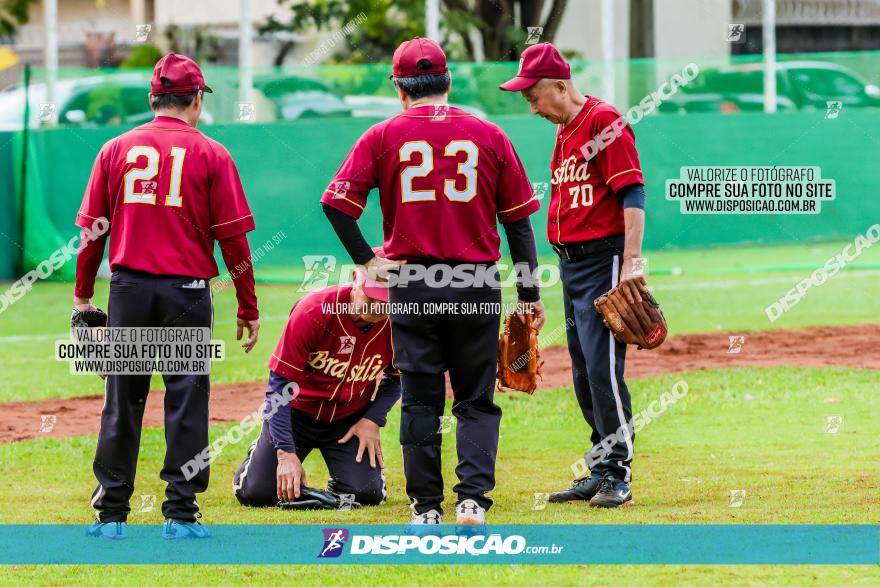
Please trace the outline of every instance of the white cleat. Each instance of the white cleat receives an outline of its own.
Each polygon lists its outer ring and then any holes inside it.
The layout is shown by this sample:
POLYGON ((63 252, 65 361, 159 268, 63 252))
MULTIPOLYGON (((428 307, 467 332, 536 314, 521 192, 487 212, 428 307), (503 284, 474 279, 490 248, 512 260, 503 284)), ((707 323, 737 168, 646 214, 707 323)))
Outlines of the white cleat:
POLYGON ((439 525, 443 523, 443 517, 441 513, 434 509, 420 514, 416 513, 412 514, 409 524, 414 526, 431 525, 439 525))
POLYGON ((473 499, 465 499, 457 504, 456 509, 456 525, 485 525, 486 521, 485 516, 486 510, 473 499))
POLYGON ((440 526, 443 522, 443 515, 438 511, 434 509, 420 514, 414 512, 411 517, 405 533, 411 535, 422 535, 435 533, 440 531, 440 526))

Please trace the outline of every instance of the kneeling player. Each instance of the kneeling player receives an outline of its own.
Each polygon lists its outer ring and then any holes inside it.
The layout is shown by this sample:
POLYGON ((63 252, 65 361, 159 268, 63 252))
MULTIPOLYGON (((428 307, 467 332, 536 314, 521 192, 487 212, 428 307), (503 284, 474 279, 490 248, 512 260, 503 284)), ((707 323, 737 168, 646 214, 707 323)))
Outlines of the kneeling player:
POLYGON ((250 506, 275 506, 280 502, 306 501, 306 480, 302 462, 313 449, 320 450, 329 470, 328 490, 336 494, 353 496, 353 501, 362 505, 382 504, 386 496, 379 428, 385 424, 387 413, 400 397, 399 375, 391 369, 392 352, 390 328, 386 311, 387 289, 359 270, 354 284, 331 286, 308 295, 295 304, 269 365, 270 371, 265 420, 259 437, 251 446, 247 457, 234 475, 233 488, 239 503, 250 506), (278 397, 290 394, 292 389, 296 390, 289 406, 278 397))

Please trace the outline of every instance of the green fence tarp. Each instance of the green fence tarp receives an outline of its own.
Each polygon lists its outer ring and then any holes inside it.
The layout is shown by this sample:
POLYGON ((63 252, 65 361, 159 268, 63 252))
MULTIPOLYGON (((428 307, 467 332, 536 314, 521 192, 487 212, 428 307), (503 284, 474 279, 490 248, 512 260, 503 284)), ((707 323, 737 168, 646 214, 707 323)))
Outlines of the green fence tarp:
MULTIPOLYGON (((634 127, 648 194, 645 249, 707 246, 748 242, 767 243, 849 238, 880 219, 880 203, 870 190, 880 179, 880 168, 867 163, 869 153, 877 152, 876 113, 853 109, 836 119, 825 120, 824 112, 812 111, 780 115, 742 114, 731 116, 708 114, 651 116, 634 127), (678 203, 664 200, 665 180, 679 177, 680 167, 701 165, 783 165, 820 166, 822 177, 837 181, 837 199, 823 204, 819 215, 682 215, 678 203)), ((238 166, 258 228, 250 237, 254 248, 282 230, 285 236, 264 262, 265 266, 302 265, 302 255, 335 255, 346 258, 317 201, 353 142, 375 121, 363 119, 314 119, 286 123, 207 126, 204 131, 227 146, 238 166)), ((26 228, 27 257, 33 262, 44 258, 75 232, 74 220, 96 152, 120 129, 48 129, 32 133, 26 228)), ((533 182, 549 182, 549 160, 555 133, 554 127, 538 117, 494 117, 511 137, 533 182)), ((379 244, 381 237, 378 197, 374 191, 361 222, 369 241, 379 244)), ((534 219, 541 254, 551 253, 544 235, 549 197, 545 197, 534 219)), ((69 263, 58 276, 70 278, 74 265, 69 263)))
POLYGON ((4 212, 0 213, 0 280, 10 279, 14 277, 17 261, 21 250, 20 215, 18 209, 19 194, 16 190, 17 183, 15 179, 19 174, 19 168, 15 166, 21 159, 14 155, 18 143, 15 132, 0 132, 0 209, 4 212))

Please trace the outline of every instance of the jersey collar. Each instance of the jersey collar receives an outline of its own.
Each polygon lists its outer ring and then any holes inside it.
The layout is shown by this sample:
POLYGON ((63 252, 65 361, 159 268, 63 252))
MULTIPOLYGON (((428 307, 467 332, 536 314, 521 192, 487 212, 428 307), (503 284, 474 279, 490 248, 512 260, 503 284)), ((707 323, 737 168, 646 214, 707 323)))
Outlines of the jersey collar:
POLYGON ((167 124, 180 126, 188 128, 193 128, 184 121, 177 118, 166 116, 158 115, 153 119, 152 123, 165 125, 167 124))
POLYGON ((570 134, 574 131, 572 129, 577 128, 582 120, 589 112, 596 101, 596 99, 590 96, 585 96, 586 100, 585 102, 579 111, 567 125, 559 125, 557 134, 558 140, 564 140, 568 138, 566 131, 570 134))

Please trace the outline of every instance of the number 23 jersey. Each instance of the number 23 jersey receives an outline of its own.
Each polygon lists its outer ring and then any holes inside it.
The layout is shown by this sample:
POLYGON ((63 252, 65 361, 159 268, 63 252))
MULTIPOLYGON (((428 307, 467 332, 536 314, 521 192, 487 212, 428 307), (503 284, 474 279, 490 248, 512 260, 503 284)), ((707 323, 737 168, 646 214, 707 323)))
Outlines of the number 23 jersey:
POLYGON ((463 110, 445 105, 422 105, 407 110, 368 129, 354 145, 323 195, 322 202, 356 219, 363 213, 370 190, 378 187, 383 220, 385 254, 391 259, 430 259, 465 262, 493 262, 500 258, 500 241, 495 219, 505 224, 524 218, 538 210, 540 206, 521 162, 508 138, 498 126, 480 119, 463 110))

